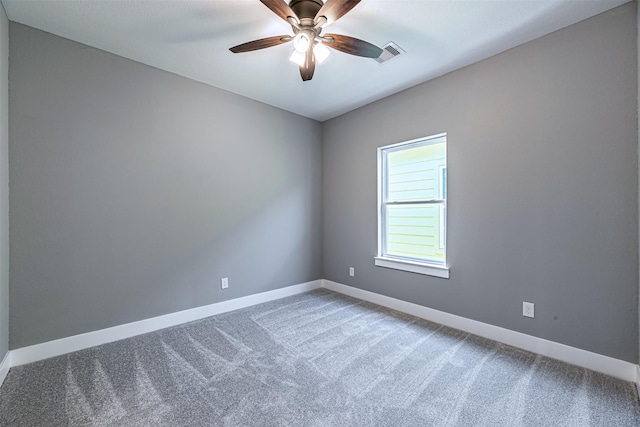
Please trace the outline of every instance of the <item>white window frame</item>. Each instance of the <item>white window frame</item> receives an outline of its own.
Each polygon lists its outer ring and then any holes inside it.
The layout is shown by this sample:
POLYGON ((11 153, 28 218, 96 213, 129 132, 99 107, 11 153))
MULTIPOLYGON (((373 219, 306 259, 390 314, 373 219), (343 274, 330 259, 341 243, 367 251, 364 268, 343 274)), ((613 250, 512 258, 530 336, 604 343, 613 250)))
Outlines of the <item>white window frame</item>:
MULTIPOLYGON (((440 166, 438 172, 438 176, 440 181, 439 190, 439 198, 445 200, 444 204, 440 205, 439 214, 440 215, 439 220, 440 227, 439 234, 439 249, 446 249, 446 206, 446 185, 447 181, 446 179, 447 167, 446 163, 444 166, 440 166)), ((445 262, 446 260, 446 252, 445 254, 445 262)))
MULTIPOLYGON (((444 221, 440 223, 444 225, 444 234, 441 234, 441 242, 443 246, 445 263, 441 264, 432 263, 411 259, 407 259, 386 254, 385 245, 385 218, 386 206, 390 204, 400 204, 404 202, 387 202, 385 192, 387 188, 386 181, 386 153, 409 148, 411 146, 427 145, 445 142, 445 146, 448 151, 446 133, 443 133, 427 137, 385 146, 378 148, 378 180, 377 184, 378 188, 378 250, 374 265, 378 266, 449 279, 449 269, 447 261, 446 228, 447 230, 446 212, 448 212, 446 199, 417 201, 411 203, 435 203, 440 204, 444 221)), ((440 186, 439 195, 442 199, 442 186, 440 186)), ((445 170, 447 167, 446 150, 445 152, 445 170)), ((442 167, 438 172, 441 177, 442 167)), ((444 184, 448 185, 448 179, 444 184)))

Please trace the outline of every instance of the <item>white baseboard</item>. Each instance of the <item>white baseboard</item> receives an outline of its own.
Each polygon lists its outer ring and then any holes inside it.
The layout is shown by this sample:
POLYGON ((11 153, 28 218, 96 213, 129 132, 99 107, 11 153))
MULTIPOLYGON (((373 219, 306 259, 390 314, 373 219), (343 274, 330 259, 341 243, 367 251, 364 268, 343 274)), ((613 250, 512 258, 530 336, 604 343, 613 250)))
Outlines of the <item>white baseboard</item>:
POLYGON ((1 363, 0 364, 0 386, 2 385, 8 373, 11 366, 11 351, 7 351, 1 363))
POLYGON ((640 371, 637 365, 624 361, 522 333, 477 321, 426 307, 323 279, 324 288, 428 320, 516 347, 539 354, 599 372, 638 384, 640 380, 640 371))
POLYGON ((143 320, 95 331, 16 349, 9 352, 10 363, 7 363, 7 372, 10 366, 18 366, 111 342, 201 319, 207 317, 243 308, 320 288, 323 280, 317 280, 309 282, 208 305, 143 320))
POLYGON ((327 280, 318 280, 230 300, 104 329, 8 351, 0 365, 0 386, 6 376, 10 367, 22 365, 142 334, 270 301, 313 290, 321 287, 409 314, 552 358, 560 360, 632 382, 636 383, 640 394, 640 367, 635 364, 529 335, 422 306, 349 286, 327 280))
POLYGON ((636 386, 638 393, 639 400, 640 398, 640 366, 637 366, 637 373, 636 386))

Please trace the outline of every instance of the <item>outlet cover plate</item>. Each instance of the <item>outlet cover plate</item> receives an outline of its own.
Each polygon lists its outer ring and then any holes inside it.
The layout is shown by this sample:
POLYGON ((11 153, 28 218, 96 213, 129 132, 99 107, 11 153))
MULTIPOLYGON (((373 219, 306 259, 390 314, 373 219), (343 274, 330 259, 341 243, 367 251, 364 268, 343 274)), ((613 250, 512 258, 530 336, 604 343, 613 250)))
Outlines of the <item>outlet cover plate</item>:
POLYGON ((221 281, 221 288, 223 289, 227 289, 229 285, 228 282, 228 278, 222 278, 221 281))
POLYGON ((523 316, 526 317, 534 318, 535 317, 534 308, 534 303, 526 302, 523 301, 523 316))

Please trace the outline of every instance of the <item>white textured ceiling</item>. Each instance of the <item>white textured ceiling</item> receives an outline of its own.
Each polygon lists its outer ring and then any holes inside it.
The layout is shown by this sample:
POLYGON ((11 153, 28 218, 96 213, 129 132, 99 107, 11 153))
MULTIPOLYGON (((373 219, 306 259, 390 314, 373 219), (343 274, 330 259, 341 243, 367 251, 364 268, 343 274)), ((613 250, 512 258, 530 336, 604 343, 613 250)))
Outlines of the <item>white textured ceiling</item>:
POLYGON ((311 118, 324 121, 376 100, 496 54, 627 2, 621 0, 363 0, 349 13, 326 29, 330 32, 348 35, 368 41, 381 47, 391 40, 408 52, 381 66, 370 59, 352 56, 333 50, 328 60, 317 68, 313 80, 303 83, 296 65, 288 60, 292 47, 287 44, 249 53, 233 54, 228 48, 250 40, 276 35, 291 34, 291 28, 257 0, 66 0, 62 1, 2 0, 9 19, 36 28, 220 88, 311 118))

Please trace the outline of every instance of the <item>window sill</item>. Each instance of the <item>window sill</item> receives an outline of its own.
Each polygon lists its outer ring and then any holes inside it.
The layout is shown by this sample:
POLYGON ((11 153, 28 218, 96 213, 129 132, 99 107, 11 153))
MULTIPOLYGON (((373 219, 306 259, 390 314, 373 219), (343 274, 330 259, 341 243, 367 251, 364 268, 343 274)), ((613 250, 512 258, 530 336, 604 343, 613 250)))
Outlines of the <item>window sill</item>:
POLYGON ((427 275, 448 279, 449 279, 449 267, 441 266, 431 264, 427 264, 396 259, 381 257, 375 257, 375 265, 382 267, 395 269, 410 272, 427 275))

